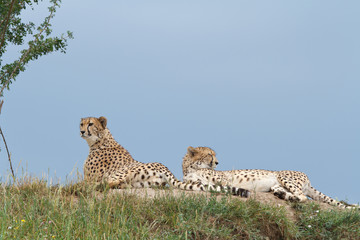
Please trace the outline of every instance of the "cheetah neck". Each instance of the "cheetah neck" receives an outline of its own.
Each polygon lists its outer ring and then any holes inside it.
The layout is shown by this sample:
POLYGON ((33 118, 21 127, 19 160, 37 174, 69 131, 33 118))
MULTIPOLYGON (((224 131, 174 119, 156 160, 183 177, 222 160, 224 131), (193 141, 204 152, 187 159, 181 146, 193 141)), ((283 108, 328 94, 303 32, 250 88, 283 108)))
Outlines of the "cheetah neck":
POLYGON ((189 165, 191 164, 191 163, 188 158, 188 154, 187 153, 183 159, 182 168, 183 172, 183 176, 185 176, 192 171, 196 171, 194 169, 190 169, 189 165))
POLYGON ((187 153, 186 155, 183 159, 182 168, 183 172, 183 176, 185 176, 194 172, 196 172, 202 168, 199 168, 195 165, 194 165, 192 160, 190 160, 187 153))
POLYGON ((183 176, 185 176, 189 174, 197 171, 197 169, 190 167, 186 168, 188 169, 183 169, 183 176))
POLYGON ((108 148, 121 147, 122 149, 122 146, 114 139, 112 135, 108 129, 105 129, 103 134, 102 135, 95 143, 90 146, 90 151, 98 149, 108 148))

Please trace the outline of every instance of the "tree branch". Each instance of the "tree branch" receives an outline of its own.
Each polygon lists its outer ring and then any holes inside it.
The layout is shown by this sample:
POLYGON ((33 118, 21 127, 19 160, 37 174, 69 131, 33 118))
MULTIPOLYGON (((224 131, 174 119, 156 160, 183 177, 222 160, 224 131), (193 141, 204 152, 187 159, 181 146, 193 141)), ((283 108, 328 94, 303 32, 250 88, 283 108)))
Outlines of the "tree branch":
MULTIPOLYGON (((8 147, 6 142, 5 137, 2 131, 1 126, 0 129, 0 133, 4 142, 6 149, 8 157, 9 162, 12 175, 14 182, 15 182, 16 178, 15 180, 15 175, 13 169, 11 160, 11 156, 9 152, 8 147)), ((1 105, 2 107, 2 102, 1 105)))

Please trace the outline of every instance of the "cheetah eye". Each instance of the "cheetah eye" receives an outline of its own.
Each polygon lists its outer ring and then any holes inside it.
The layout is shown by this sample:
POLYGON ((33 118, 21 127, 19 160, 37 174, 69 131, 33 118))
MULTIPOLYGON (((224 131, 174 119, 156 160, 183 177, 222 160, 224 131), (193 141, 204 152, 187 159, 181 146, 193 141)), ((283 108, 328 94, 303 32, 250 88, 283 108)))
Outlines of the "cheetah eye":
POLYGON ((89 123, 89 126, 92 126, 93 124, 94 123, 89 123))
POLYGON ((80 126, 83 127, 83 123, 81 123, 80 126))

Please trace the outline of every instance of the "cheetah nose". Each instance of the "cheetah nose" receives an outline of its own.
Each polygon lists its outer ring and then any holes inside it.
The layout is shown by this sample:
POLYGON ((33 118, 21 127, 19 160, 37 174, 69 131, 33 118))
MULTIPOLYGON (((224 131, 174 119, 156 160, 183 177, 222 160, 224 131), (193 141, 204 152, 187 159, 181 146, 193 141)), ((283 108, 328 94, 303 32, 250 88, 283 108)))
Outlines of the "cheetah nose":
POLYGON ((80 131, 81 134, 84 135, 85 131, 80 131))
POLYGON ((215 162, 216 165, 218 165, 218 162, 215 162))

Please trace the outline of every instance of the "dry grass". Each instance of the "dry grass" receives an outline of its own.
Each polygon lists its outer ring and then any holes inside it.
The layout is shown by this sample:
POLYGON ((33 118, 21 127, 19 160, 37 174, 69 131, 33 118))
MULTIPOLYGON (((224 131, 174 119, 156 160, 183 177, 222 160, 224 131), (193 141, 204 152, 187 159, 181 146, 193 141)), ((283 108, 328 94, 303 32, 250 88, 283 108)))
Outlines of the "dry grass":
POLYGON ((139 190, 112 190, 105 188, 95 188, 81 182, 71 183, 63 186, 59 185, 50 187, 47 181, 35 178, 25 177, 15 184, 2 184, 0 188, 0 200, 2 208, 0 215, 0 239, 135 239, 342 239, 360 239, 360 213, 356 211, 342 211, 331 208, 326 209, 315 203, 301 204, 280 204, 276 201, 272 203, 271 197, 265 201, 263 195, 247 200, 219 194, 196 194, 169 189, 153 189, 149 191, 139 190))

